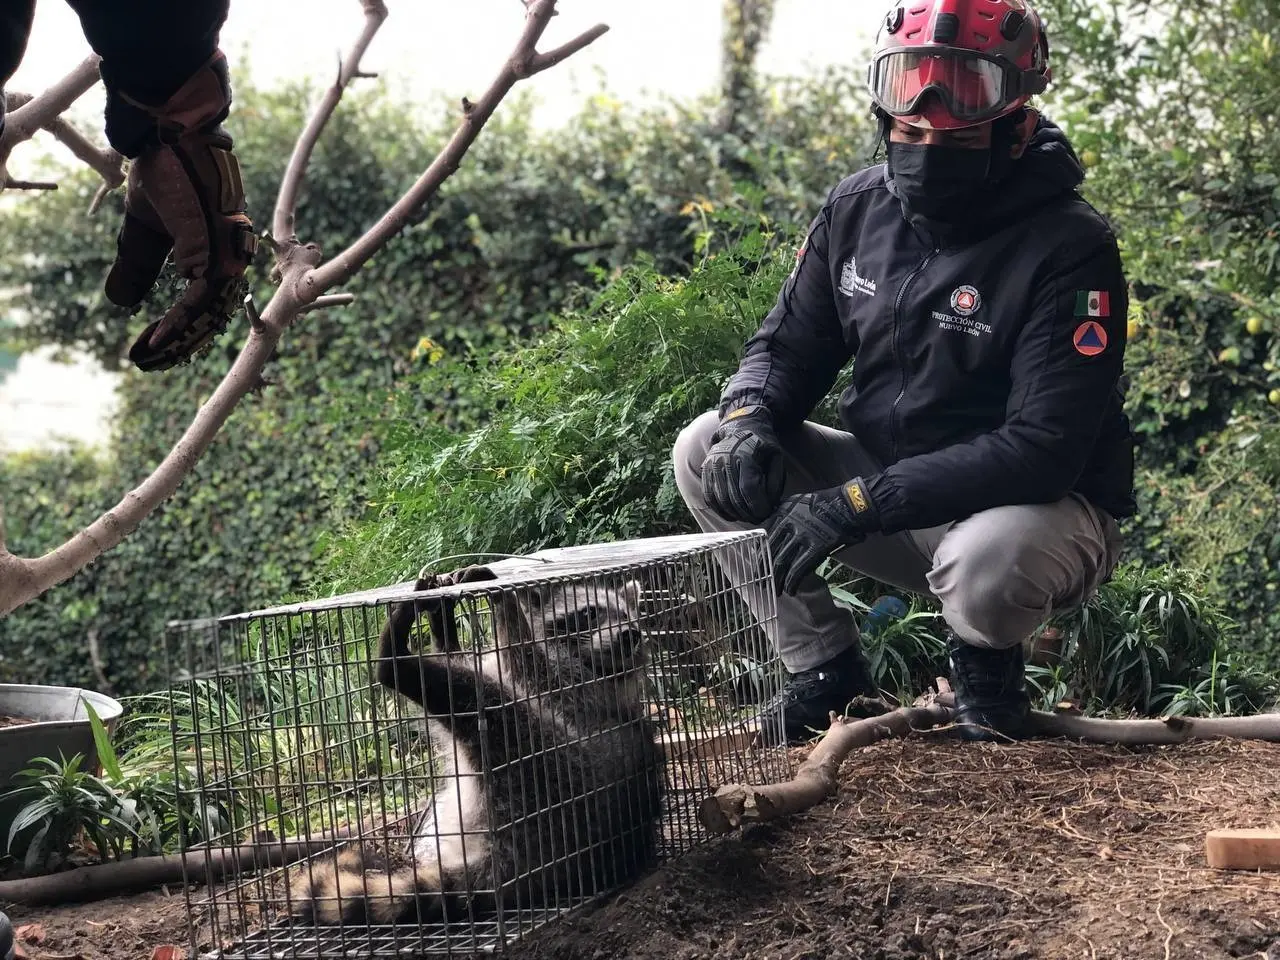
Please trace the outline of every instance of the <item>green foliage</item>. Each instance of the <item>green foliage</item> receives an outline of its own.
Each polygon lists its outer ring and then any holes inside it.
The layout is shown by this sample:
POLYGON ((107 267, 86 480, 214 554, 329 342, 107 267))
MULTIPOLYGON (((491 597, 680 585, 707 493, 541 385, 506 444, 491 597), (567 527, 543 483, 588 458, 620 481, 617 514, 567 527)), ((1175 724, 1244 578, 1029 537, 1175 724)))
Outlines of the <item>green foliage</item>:
POLYGON ((1087 606, 1058 620, 1065 633, 1062 659, 1068 670, 1050 670, 1057 684, 1065 681, 1067 694, 1084 702, 1088 712, 1189 713, 1204 715, 1258 712, 1277 694, 1277 680, 1236 662, 1229 652, 1235 639, 1235 624, 1206 593, 1202 576, 1179 567, 1149 567, 1135 562, 1122 567, 1087 606), (1187 693, 1201 685, 1207 674, 1225 686, 1209 696, 1191 697, 1187 693))
POLYGON ((69 759, 63 757, 58 761, 43 757, 33 759, 30 766, 15 775, 17 786, 3 794, 3 800, 25 801, 15 816, 7 838, 6 853, 23 859, 24 872, 31 873, 62 865, 85 837, 93 842, 100 858, 121 858, 125 838, 131 831, 128 815, 120 796, 103 779, 81 769, 85 757, 78 753, 69 759))
POLYGON ((772 236, 756 228, 726 251, 706 257, 684 278, 663 277, 646 258, 620 274, 583 308, 568 313, 536 344, 480 360, 462 372, 460 363, 443 362, 414 381, 407 393, 423 393, 470 378, 478 394, 503 400, 486 424, 457 436, 442 428, 427 429, 401 409, 391 406, 381 456, 387 472, 368 520, 334 546, 331 589, 349 590, 411 577, 428 559, 477 551, 524 552, 540 548, 684 531, 688 515, 674 485, 669 453, 680 428, 716 403, 725 378, 736 366, 742 342, 772 304, 790 265, 789 247, 780 249, 772 236))
MULTIPOLYGON (((1275 705, 1280 694, 1280 675, 1259 670, 1234 652, 1239 627, 1209 593, 1204 577, 1181 568, 1132 562, 1120 565, 1113 576, 1083 607, 1060 612, 1047 620, 1042 629, 1057 631, 1062 639, 1046 663, 1030 662, 1026 676, 1038 709, 1051 710, 1068 700, 1088 715, 1108 716, 1227 715, 1252 714, 1275 705)), ((940 608, 931 597, 907 595, 907 612, 864 637, 863 645, 876 686, 882 694, 903 703, 910 702, 938 676, 947 676, 947 659, 940 608)), ((833 563, 826 574, 838 602, 865 618, 874 596, 884 588, 833 563)))
POLYGON ((1054 116, 1064 122, 1082 156, 1091 161, 1087 191, 1118 229, 1133 296, 1129 409, 1140 437, 1142 518, 1130 534, 1134 546, 1148 562, 1177 562, 1205 570, 1214 596, 1241 623, 1239 641, 1274 664, 1280 655, 1276 565, 1280 562, 1280 475, 1274 467, 1280 455, 1280 179, 1280 71, 1280 6, 1236 1, 1188 6, 1168 0, 1149 0, 1117 9, 1093 0, 1047 0, 1055 64, 1054 116))
MULTIPOLYGON (((165 622, 233 611, 279 600, 302 588, 318 566, 317 536, 366 509, 368 475, 379 455, 384 427, 438 437, 437 426, 468 428, 487 418, 499 394, 475 388, 470 363, 511 342, 536 342, 560 310, 585 303, 601 282, 641 256, 667 276, 688 273, 721 208, 759 204, 789 223, 805 223, 827 190, 859 162, 860 103, 848 97, 853 78, 825 78, 778 82, 750 121, 749 136, 764 146, 759 151, 715 127, 714 100, 627 108, 601 93, 561 130, 535 130, 523 98, 504 104, 440 194, 345 289, 358 297, 351 307, 309 314, 286 335, 267 375, 274 385, 243 403, 176 494, 122 544, 87 570, 0 622, 0 678, 33 682, 96 683, 84 646, 87 629, 96 628, 112 682, 124 693, 146 690, 163 679, 160 646, 165 622)), ((115 367, 146 318, 167 304, 175 288, 171 275, 133 319, 108 304, 101 292, 122 205, 118 194, 92 220, 84 213, 96 184, 93 174, 77 169, 59 176, 60 191, 19 199, 0 232, 0 284, 6 307, 25 318, 5 339, 85 350, 115 367)), ((244 328, 237 326, 208 357, 170 373, 144 376, 126 368, 121 387, 119 420, 107 456, 98 461, 81 452, 5 460, 0 467, 10 546, 25 556, 48 551, 110 506, 155 467, 229 366, 244 328)), ((298 233, 332 255, 352 241, 411 183, 456 123, 456 105, 425 118, 378 87, 360 88, 341 104, 312 160, 298 210, 298 233)), ((231 120, 252 214, 265 229, 281 172, 314 91, 299 87, 264 92, 240 76, 231 120)), ((249 275, 260 305, 270 297, 265 251, 249 275)))

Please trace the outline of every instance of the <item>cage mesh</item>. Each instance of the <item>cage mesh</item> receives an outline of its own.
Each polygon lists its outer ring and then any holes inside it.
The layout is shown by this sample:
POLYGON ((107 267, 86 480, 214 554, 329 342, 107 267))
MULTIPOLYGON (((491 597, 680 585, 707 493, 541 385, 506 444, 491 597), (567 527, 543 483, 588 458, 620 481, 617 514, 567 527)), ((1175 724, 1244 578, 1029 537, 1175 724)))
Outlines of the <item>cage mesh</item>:
POLYGON ((760 710, 781 685, 772 581, 761 531, 661 538, 561 549, 491 562, 478 558, 394 587, 214 619, 171 624, 165 640, 173 677, 166 696, 188 857, 187 888, 192 956, 235 958, 463 956, 495 952, 567 910, 622 889, 654 866, 709 838, 697 819, 697 803, 724 781, 776 781, 792 773, 784 746, 758 738, 760 710))

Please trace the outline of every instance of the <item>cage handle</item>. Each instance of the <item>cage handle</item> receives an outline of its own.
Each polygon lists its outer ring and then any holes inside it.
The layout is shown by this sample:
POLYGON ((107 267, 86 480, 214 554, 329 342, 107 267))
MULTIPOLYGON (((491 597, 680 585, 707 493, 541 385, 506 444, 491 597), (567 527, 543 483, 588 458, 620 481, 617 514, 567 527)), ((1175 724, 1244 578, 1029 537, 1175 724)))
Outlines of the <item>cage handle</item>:
POLYGON ((546 563, 552 563, 549 559, 540 557, 498 552, 472 551, 439 557, 424 564, 418 575, 419 580, 423 579, 430 567, 444 562, 468 558, 489 557, 494 557, 502 559, 531 559, 546 563))

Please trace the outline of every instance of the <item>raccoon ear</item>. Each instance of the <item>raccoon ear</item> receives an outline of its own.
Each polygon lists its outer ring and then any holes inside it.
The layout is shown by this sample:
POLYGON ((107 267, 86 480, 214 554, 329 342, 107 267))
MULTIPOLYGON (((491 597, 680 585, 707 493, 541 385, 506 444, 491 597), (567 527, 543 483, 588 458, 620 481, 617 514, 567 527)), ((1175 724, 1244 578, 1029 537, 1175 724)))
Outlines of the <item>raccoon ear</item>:
POLYGON ((642 589, 638 580, 627 580, 623 587, 623 595, 627 602, 628 606, 634 610, 638 608, 642 589))

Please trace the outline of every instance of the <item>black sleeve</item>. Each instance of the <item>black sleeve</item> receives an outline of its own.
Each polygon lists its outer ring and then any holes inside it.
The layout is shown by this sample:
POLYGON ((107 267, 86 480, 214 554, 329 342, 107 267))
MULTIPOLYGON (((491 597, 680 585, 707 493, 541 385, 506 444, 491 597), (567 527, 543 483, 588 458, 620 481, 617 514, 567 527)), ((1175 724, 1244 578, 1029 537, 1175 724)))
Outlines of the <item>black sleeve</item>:
POLYGON ((1017 341, 1011 369, 1012 386, 1004 425, 973 440, 902 460, 865 481, 885 532, 923 528, 959 520, 983 510, 1007 504, 1053 502, 1069 494, 1088 461, 1106 409, 1114 397, 1123 369, 1127 322, 1127 288, 1115 239, 1109 234, 1084 255, 1052 257, 1027 321, 1017 341))
MULTIPOLYGON (((5 0, 0 5, 0 93, 20 65, 24 57, 34 16, 35 0, 5 0)), ((3 99, 0 95, 0 108, 3 108, 3 99)))
POLYGON ((106 87, 148 104, 162 104, 214 54, 219 41, 219 35, 229 9, 229 0, 65 0, 80 19, 83 32, 92 49, 103 58, 100 69, 106 87))
MULTIPOLYGON (((217 54, 220 32, 228 12, 229 0, 66 0, 79 17, 85 37, 101 59, 99 69, 107 95, 105 131, 111 147, 132 160, 155 141, 155 125, 152 116, 134 103, 158 107, 170 99, 178 90, 217 54)), ((223 82, 229 88, 229 78, 225 77, 225 62, 215 68, 224 73, 223 82)))
POLYGON ((825 396, 855 349, 847 341, 837 312, 828 257, 830 225, 829 205, 812 221, 793 270, 783 284, 776 301, 756 333, 746 343, 741 363, 721 394, 720 415, 743 406, 764 405, 779 428, 799 425, 825 396))

